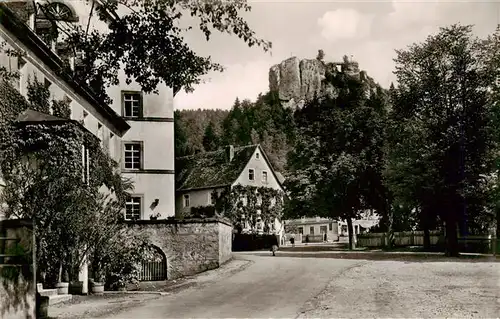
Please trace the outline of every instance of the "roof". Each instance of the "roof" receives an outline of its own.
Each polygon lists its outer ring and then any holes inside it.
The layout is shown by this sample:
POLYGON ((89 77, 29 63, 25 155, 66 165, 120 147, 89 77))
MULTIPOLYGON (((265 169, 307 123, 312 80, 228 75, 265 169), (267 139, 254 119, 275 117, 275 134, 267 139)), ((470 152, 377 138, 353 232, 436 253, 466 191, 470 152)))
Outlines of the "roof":
POLYGON ((276 176, 277 179, 280 184, 283 184, 285 181, 285 177, 279 172, 275 172, 276 176))
POLYGON ((177 191, 184 191, 198 189, 203 189, 230 186, 235 182, 251 158, 251 157, 259 145, 248 145, 250 146, 234 147, 234 158, 229 162, 226 154, 227 148, 216 151, 203 153, 182 157, 176 158, 175 169, 176 167, 176 187, 177 191))
POLYGON ((105 118, 113 124, 122 135, 130 128, 129 124, 120 116, 107 104, 103 101, 97 98, 88 86, 78 83, 69 73, 65 71, 65 67, 63 61, 21 20, 9 7, 6 3, 0 3, 0 23, 15 36, 17 40, 25 45, 59 77, 65 81, 75 92, 81 96, 97 109, 105 118))
POLYGON ((67 119, 40 112, 31 109, 27 109, 22 113, 18 116, 17 121, 22 123, 25 122, 56 122, 54 121, 61 122, 66 122, 70 120, 68 119, 67 119))
POLYGON ((64 118, 59 117, 49 114, 41 112, 36 111, 32 109, 27 109, 17 117, 16 122, 20 125, 44 124, 51 125, 56 125, 65 123, 69 123, 77 126, 81 130, 87 134, 95 139, 99 138, 93 134, 83 125, 79 122, 75 120, 64 118))

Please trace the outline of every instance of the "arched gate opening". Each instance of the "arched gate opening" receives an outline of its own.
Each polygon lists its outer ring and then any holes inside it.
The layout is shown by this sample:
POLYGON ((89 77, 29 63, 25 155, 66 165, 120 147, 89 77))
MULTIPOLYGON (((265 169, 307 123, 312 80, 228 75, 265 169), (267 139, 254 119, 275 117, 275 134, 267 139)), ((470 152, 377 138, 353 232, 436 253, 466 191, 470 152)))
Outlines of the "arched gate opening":
POLYGON ((162 281, 167 279, 167 259, 162 250, 156 246, 152 246, 148 253, 144 256, 141 267, 141 271, 139 281, 162 281))

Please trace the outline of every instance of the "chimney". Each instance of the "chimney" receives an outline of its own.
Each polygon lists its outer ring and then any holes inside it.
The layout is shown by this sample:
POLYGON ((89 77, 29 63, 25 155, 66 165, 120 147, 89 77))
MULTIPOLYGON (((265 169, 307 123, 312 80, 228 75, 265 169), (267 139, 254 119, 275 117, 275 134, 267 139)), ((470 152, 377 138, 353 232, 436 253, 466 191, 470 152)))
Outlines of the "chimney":
POLYGON ((231 162, 233 160, 234 156, 234 146, 232 145, 228 145, 226 149, 226 153, 228 161, 231 162))

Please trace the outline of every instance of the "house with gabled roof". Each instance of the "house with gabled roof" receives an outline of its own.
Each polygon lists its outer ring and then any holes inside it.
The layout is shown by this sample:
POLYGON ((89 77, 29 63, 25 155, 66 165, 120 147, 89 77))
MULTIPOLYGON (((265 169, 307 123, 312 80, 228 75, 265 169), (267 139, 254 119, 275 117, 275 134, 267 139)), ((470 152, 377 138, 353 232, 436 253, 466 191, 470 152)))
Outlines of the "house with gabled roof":
MULTIPOLYGON (((191 208, 195 207, 215 205, 214 191, 220 193, 225 189, 236 185, 262 187, 267 187, 283 191, 283 187, 279 175, 274 170, 263 148, 259 144, 237 147, 230 145, 220 150, 176 158, 176 214, 178 215, 190 212, 191 208)), ((274 227, 277 234, 281 235, 282 229, 281 220, 276 220, 274 227)))

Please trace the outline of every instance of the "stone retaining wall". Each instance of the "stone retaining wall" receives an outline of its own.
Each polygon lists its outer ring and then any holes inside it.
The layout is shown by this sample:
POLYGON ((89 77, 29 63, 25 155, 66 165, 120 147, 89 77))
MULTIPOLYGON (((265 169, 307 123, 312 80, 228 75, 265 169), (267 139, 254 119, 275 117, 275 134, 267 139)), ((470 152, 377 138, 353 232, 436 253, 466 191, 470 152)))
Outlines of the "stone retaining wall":
POLYGON ((4 254, 11 255, 16 250, 19 254, 22 249, 26 255, 26 259, 22 258, 18 261, 16 257, 10 257, 0 258, 0 264, 4 264, 0 267, 0 309, 0 318, 10 319, 11 318, 35 318, 35 298, 34 271, 35 267, 32 256, 33 237, 31 221, 15 219, 9 220, 0 220, 0 254, 4 254), (21 271, 19 281, 14 281, 12 271, 21 271), (20 262, 25 266, 8 266, 9 262, 17 264, 20 262), (4 289, 4 283, 8 285, 8 289, 4 289), (23 277, 23 273, 28 276, 23 277))
POLYGON ((150 239, 153 245, 157 246, 165 255, 167 259, 167 275, 168 279, 175 279, 184 276, 189 276, 207 270, 213 269, 218 267, 230 259, 231 255, 232 225, 229 221, 219 218, 212 218, 208 219, 161 220, 141 220, 127 223, 132 231, 146 234, 150 239))

